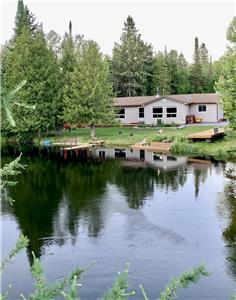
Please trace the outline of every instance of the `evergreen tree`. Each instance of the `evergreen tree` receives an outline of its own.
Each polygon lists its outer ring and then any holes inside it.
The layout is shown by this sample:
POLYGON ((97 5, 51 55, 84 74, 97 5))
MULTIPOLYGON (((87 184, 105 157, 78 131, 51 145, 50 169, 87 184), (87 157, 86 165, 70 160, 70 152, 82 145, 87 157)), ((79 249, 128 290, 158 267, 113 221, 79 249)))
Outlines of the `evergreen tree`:
POLYGON ((232 128, 236 129, 236 29, 235 31, 236 25, 236 17, 234 17, 228 28, 227 33, 227 39, 231 42, 232 46, 228 48, 222 60, 222 72, 218 81, 216 84, 216 89, 219 93, 222 100, 224 106, 224 110, 225 114, 229 121, 232 128))
POLYGON ((172 50, 168 53, 167 58, 168 69, 170 76, 170 84, 171 94, 177 94, 178 92, 178 87, 179 83, 178 76, 178 53, 176 50, 172 50))
POLYGON ((24 6, 23 0, 18 0, 17 10, 15 19, 14 38, 17 36, 22 33, 23 28, 25 28, 33 32, 37 30, 39 24, 35 23, 35 18, 34 16, 25 5, 24 6))
POLYGON ((177 67, 178 65, 177 72, 178 83, 177 88, 177 94, 185 94, 190 92, 189 72, 189 66, 187 62, 182 53, 180 53, 177 60, 177 67))
POLYGON ((95 125, 111 124, 115 118, 114 111, 112 93, 112 86, 109 80, 109 72, 108 65, 100 52, 97 44, 91 40, 83 44, 81 54, 78 58, 78 63, 75 69, 71 74, 71 92, 65 94, 63 116, 65 121, 76 124, 86 124, 90 126, 91 130, 91 137, 95 137, 95 125))
POLYGON ((203 92, 214 92, 214 86, 213 69, 211 56, 209 60, 209 54, 207 49, 205 43, 202 43, 199 49, 200 57, 202 72, 202 84, 203 92))
POLYGON ((72 25, 70 21, 69 26, 69 34, 67 31, 65 34, 63 40, 61 44, 61 55, 60 64, 62 76, 62 99, 63 107, 61 111, 60 112, 60 117, 64 122, 64 112, 63 114, 64 107, 69 101, 68 99, 73 98, 71 99, 73 102, 74 92, 74 87, 76 88, 78 82, 73 82, 73 80, 77 80, 74 76, 74 72, 77 66, 78 62, 78 58, 76 53, 75 44, 72 33, 72 25))
MULTIPOLYGON (((57 111, 59 100, 59 96, 60 86, 58 78, 59 74, 59 66, 52 51, 47 48, 46 41, 42 30, 40 27, 33 35, 26 27, 22 29, 21 34, 16 37, 13 47, 6 55, 5 70, 3 85, 6 90, 10 90, 22 80, 27 80, 27 82, 17 95, 18 102, 26 105, 28 104, 36 106, 36 109, 29 114, 29 111, 24 107, 20 106, 15 108, 13 113, 16 124, 16 132, 35 131, 44 131, 55 126, 57 119, 57 111)), ((4 129, 10 129, 8 126, 4 129)))
POLYGON ((159 51, 156 56, 155 59, 154 63, 153 82, 153 94, 156 93, 157 89, 159 90, 159 94, 163 95, 167 95, 171 93, 170 80, 171 80, 168 68, 166 55, 159 51))
POLYGON ((209 62, 209 54, 207 49, 205 43, 203 43, 200 45, 199 52, 200 60, 202 65, 207 65, 209 62))
POLYGON ((191 87, 191 92, 194 93, 199 93, 203 92, 202 81, 202 69, 200 55, 198 39, 196 36, 194 46, 194 50, 193 63, 191 67, 190 81, 191 87))
POLYGON ((150 90, 150 86, 148 86, 148 82, 150 82, 150 76, 152 73, 153 60, 152 53, 152 49, 151 45, 146 44, 141 38, 141 36, 136 28, 133 18, 129 15, 124 25, 122 36, 121 34, 120 44, 116 43, 113 50, 112 61, 112 70, 114 81, 114 88, 116 93, 120 96, 126 96, 143 95, 147 94, 147 90, 150 90))

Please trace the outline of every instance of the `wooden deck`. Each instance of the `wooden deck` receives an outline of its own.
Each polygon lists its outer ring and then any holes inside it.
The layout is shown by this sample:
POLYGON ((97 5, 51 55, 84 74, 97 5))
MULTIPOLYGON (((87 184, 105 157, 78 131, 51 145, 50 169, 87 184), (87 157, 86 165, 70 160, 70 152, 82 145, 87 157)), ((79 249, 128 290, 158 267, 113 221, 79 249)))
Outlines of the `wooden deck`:
POLYGON ((131 146, 131 148, 135 149, 146 150, 155 152, 165 153, 169 153, 173 144, 173 143, 154 142, 151 142, 150 145, 141 143, 138 143, 131 146))
POLYGON ((193 140, 193 141, 197 140, 201 140, 210 141, 220 137, 224 136, 225 133, 223 128, 219 128, 217 132, 214 131, 214 129, 210 129, 205 131, 203 131, 196 133, 190 134, 186 137, 189 139, 193 140))

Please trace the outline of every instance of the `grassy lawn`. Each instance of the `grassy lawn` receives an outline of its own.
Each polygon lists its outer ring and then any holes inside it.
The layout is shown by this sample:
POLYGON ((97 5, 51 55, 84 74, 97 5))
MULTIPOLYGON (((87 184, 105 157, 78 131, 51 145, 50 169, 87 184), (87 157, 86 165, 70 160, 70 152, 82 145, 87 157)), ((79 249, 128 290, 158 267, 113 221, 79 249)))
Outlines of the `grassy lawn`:
MULTIPOLYGON (((157 128, 142 128, 124 127, 120 128, 118 127, 100 128, 96 128, 96 137, 106 141, 106 145, 111 146, 129 146, 135 143, 140 142, 146 137, 148 141, 153 140, 158 136, 165 137, 163 136, 170 137, 174 136, 179 137, 185 136, 191 133, 202 131, 212 128, 208 126, 203 127, 189 127, 179 130, 175 128, 166 127, 162 129, 162 134, 157 134, 157 128)), ((90 137, 90 128, 81 128, 70 131, 72 132, 65 131, 61 137, 54 137, 51 139, 55 141, 69 139, 73 141, 73 139, 77 139, 81 142, 85 142, 89 141, 90 137)))

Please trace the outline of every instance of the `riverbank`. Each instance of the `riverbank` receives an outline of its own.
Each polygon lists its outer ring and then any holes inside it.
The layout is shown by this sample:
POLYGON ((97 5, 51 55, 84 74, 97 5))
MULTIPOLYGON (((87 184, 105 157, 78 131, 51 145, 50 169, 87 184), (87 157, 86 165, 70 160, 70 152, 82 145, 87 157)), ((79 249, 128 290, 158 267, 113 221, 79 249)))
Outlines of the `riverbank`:
MULTIPOLYGON (((148 142, 153 141, 168 141, 173 142, 172 153, 176 154, 193 155, 210 155, 218 158, 229 159, 236 159, 236 131, 232 131, 228 128, 225 128, 226 133, 225 137, 216 141, 211 143, 203 142, 192 142, 188 141, 187 136, 189 134, 204 131, 212 128, 212 126, 192 126, 179 129, 175 127, 167 127, 159 128, 160 132, 158 133, 157 128, 129 127, 118 127, 96 128, 96 135, 97 139, 105 140, 105 145, 109 147, 128 147, 136 143, 144 141, 148 142)), ((48 140, 52 142, 60 142, 67 141, 82 143, 90 141, 90 128, 79 128, 70 131, 64 131, 62 135, 58 136, 50 136, 40 140, 36 137, 33 142, 37 145, 41 144, 42 146, 44 140, 48 140)), ((3 136, 0 141, 2 145, 6 142, 3 136)))
MULTIPOLYGON (((105 141, 106 146, 128 147, 144 140, 148 142, 153 141, 169 141, 173 142, 172 152, 176 154, 197 155, 209 155, 221 158, 230 159, 236 159, 236 132, 225 127, 226 133, 225 137, 216 141, 211 143, 203 142, 191 142, 187 140, 187 135, 193 133, 199 132, 213 128, 210 126, 202 126, 200 127, 192 126, 179 129, 172 127, 168 127, 158 128, 162 131, 158 133, 156 128, 123 127, 96 128, 96 135, 97 138, 105 141)), ((49 139, 54 142, 59 142, 68 139, 72 141, 82 142, 86 142, 90 140, 90 128, 80 128, 70 131, 72 132, 64 132, 62 136, 58 137, 50 137, 49 139)))

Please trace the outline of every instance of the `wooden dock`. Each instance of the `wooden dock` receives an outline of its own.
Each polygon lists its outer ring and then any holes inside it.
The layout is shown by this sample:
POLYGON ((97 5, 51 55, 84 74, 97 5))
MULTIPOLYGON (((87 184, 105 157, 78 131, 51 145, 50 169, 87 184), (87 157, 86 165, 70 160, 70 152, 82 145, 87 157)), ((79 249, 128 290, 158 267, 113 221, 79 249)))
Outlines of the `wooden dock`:
POLYGON ((146 144, 140 143, 134 144, 134 145, 130 147, 134 149, 146 150, 154 152, 165 153, 169 153, 171 150, 171 146, 172 148, 173 143, 155 142, 151 142, 150 144, 146 144))
POLYGON ((187 138, 193 141, 205 141, 209 142, 213 140, 224 136, 225 134, 224 129, 222 128, 218 128, 218 130, 211 129, 204 131, 199 132, 191 134, 188 135, 187 138))
POLYGON ((62 147, 63 150, 76 150, 83 149, 87 149, 91 147, 95 146, 95 144, 79 144, 77 145, 71 145, 67 147, 62 147))
POLYGON ((77 141, 73 142, 72 141, 70 142, 66 141, 64 142, 57 142, 51 144, 54 146, 59 146, 64 150, 70 150, 87 149, 96 146, 100 146, 104 144, 106 142, 102 140, 97 140, 90 143, 78 143, 77 141))

